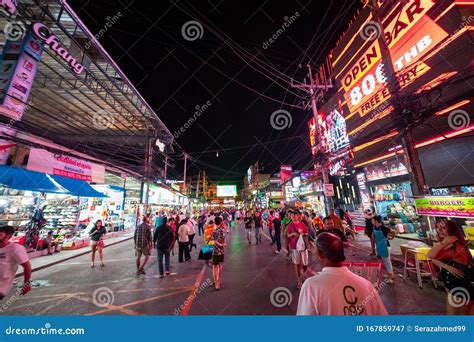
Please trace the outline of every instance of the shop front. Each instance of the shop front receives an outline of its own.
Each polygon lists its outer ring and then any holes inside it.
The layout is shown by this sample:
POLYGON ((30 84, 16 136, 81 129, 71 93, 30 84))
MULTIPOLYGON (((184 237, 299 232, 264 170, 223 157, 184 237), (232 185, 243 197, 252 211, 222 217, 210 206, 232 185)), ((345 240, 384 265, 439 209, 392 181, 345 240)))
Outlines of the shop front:
POLYGON ((400 234, 409 234, 406 236, 418 237, 417 233, 420 228, 420 219, 415 210, 415 203, 409 176, 404 160, 403 156, 397 156, 396 158, 392 158, 368 165, 357 173, 357 179, 364 208, 370 209, 381 216, 385 224, 393 228, 400 234))
POLYGON ((41 242, 50 230, 59 243, 66 244, 81 240, 81 245, 84 238, 86 226, 80 224, 81 202, 90 198, 106 198, 106 195, 96 190, 87 182, 79 180, 32 171, 21 168, 6 166, 0 166, 0 224, 13 226, 16 230, 14 241, 23 245, 30 251, 41 247, 41 242))

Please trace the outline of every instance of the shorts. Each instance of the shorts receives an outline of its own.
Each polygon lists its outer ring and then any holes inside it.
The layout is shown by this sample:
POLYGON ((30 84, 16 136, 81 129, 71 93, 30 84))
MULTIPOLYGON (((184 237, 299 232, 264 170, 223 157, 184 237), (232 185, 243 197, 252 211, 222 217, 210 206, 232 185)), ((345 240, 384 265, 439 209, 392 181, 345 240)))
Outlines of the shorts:
POLYGON ((98 245, 99 241, 95 241, 91 240, 89 245, 92 246, 94 246, 98 245))
POLYGON ((390 255, 387 257, 381 257, 382 261, 383 264, 385 268, 388 273, 393 273, 393 267, 391 261, 390 255))
POLYGON ((292 261, 295 265, 299 265, 301 264, 304 266, 308 266, 309 262, 309 254, 307 249, 303 251, 297 251, 296 249, 292 249, 292 252, 291 257, 292 261))
POLYGON ((219 264, 224 262, 224 255, 213 255, 212 257, 212 261, 213 265, 219 265, 219 264))
POLYGON ((148 247, 142 247, 140 248, 136 248, 136 249, 138 256, 141 256, 143 254, 146 256, 150 256, 151 254, 150 248, 148 247))

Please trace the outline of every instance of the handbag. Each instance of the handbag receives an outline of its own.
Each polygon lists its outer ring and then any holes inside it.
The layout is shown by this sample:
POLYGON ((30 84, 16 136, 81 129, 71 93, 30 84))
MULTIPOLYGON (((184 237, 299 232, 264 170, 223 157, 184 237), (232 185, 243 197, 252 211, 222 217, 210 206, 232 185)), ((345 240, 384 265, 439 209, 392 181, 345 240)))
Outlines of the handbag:
POLYGON ((198 258, 198 260, 211 260, 214 248, 214 247, 215 246, 207 244, 209 243, 211 239, 209 239, 206 244, 206 245, 201 248, 198 258))
POLYGON ((297 251, 302 251, 306 250, 306 246, 303 236, 304 235, 300 235, 297 241, 296 248, 297 251))

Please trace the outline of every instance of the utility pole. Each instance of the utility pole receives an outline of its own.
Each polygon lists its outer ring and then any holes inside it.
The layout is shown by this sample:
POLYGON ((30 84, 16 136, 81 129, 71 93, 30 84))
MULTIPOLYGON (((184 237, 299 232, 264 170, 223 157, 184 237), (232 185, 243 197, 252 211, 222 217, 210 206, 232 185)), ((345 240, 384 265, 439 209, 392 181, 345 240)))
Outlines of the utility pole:
POLYGON ((145 215, 148 211, 149 201, 149 184, 148 186, 149 179, 151 172, 151 168, 153 155, 153 151, 152 138, 148 136, 148 141, 145 155, 144 166, 144 178, 143 176, 144 181, 143 190, 145 193, 144 213, 145 215))
MULTIPOLYGON (((400 85, 394 69, 390 51, 383 32, 383 27, 381 19, 380 7, 377 0, 372 0, 372 10, 374 19, 382 30, 378 36, 377 40, 380 46, 381 55, 387 81, 387 86, 391 95, 391 103, 394 109, 394 118, 401 118, 402 109, 398 100, 397 95, 400 89, 400 85)), ((405 152, 410 179, 412 186, 412 191, 415 196, 421 196, 427 194, 427 188, 424 175, 415 145, 412 134, 413 127, 409 124, 408 127, 403 127, 402 136, 402 145, 405 152)))
POLYGON ((184 155, 184 180, 183 178, 184 183, 184 187, 186 194, 187 192, 187 186, 186 182, 187 172, 187 160, 188 156, 185 152, 184 155))
POLYGON ((196 198, 199 199, 200 182, 200 179, 201 171, 199 171, 197 180, 196 193, 196 198))
MULTIPOLYGON (((293 83, 292 87, 306 90, 310 94, 311 98, 311 106, 313 113, 313 117, 316 130, 317 141, 318 155, 322 158, 318 158, 317 163, 319 164, 324 184, 329 184, 328 159, 326 153, 322 153, 321 138, 321 130, 319 126, 318 113, 317 103, 318 99, 322 96, 327 89, 333 87, 332 83, 327 84, 325 80, 324 84, 320 84, 320 82, 315 82, 313 75, 312 69, 310 64, 308 64, 308 75, 310 80, 310 84, 306 84, 294 85, 293 83)), ((327 215, 329 213, 329 209, 333 206, 332 198, 324 193, 324 198, 326 211, 327 215)))
MULTIPOLYGON (((388 45, 385 39, 381 17, 381 11, 377 0, 372 0, 372 7, 373 17, 383 31, 378 36, 377 41, 380 46, 381 55, 387 81, 387 86, 391 95, 390 102, 393 108, 395 120, 402 117, 403 109, 398 98, 398 93, 400 89, 400 85, 397 76, 393 67, 393 63, 388 45)), ((421 164, 412 134, 414 126, 409 124, 403 126, 401 130, 401 140, 405 155, 412 191, 414 196, 423 196, 429 194, 421 164)), ((432 217, 420 216, 421 230, 425 232, 430 229, 433 222, 432 217)))
POLYGON ((167 179, 168 163, 168 156, 165 156, 164 174, 164 179, 166 184, 167 179))

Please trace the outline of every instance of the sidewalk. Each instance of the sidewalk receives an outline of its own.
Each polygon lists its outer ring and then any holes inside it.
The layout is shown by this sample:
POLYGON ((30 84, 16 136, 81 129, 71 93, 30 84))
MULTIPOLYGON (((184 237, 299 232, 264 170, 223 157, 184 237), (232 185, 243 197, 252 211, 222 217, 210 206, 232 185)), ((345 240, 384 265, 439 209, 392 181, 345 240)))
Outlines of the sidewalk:
MULTIPOLYGON (((38 271, 43 269, 60 263, 77 257, 91 253, 91 248, 88 246, 73 250, 64 250, 59 253, 56 253, 52 255, 46 255, 31 259, 30 260, 33 272, 38 271)), ((132 239, 134 232, 127 232, 118 236, 111 237, 104 240, 105 244, 105 248, 132 239)), ((15 277, 21 277, 23 274, 23 269, 20 267, 16 273, 15 277)))

